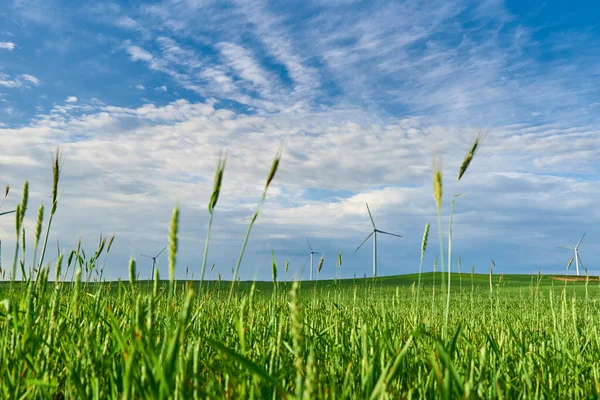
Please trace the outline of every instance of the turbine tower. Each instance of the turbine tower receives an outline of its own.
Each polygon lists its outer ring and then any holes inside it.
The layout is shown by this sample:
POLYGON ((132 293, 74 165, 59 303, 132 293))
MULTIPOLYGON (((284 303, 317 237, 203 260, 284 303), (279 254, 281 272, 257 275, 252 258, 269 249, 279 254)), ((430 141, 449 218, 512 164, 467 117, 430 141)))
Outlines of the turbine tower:
POLYGON ((309 238, 306 238, 310 250, 309 257, 305 263, 303 264, 306 265, 310 260, 310 279, 312 282, 313 278, 313 255, 316 254, 321 254, 321 253, 313 251, 313 250, 308 239, 309 238))
POLYGON ((575 247, 556 246, 556 247, 571 250, 575 251, 574 252, 574 258, 576 265, 576 273, 578 277, 580 274, 580 268, 579 270, 580 264, 583 266, 580 259, 578 251, 580 245, 585 236, 585 232, 575 247))
POLYGON ((166 245, 159 253, 155 256, 154 257, 142 254, 140 254, 140 256, 152 259, 152 274, 150 280, 154 279, 154 275, 156 264, 156 260, 164 251, 167 247, 166 245))
POLYGON ((397 237, 401 238, 402 236, 377 229, 370 211, 368 204, 366 204, 367 209, 372 223, 373 229, 371 232, 357 248, 355 251, 358 251, 369 238, 373 235, 373 277, 377 277, 377 234, 379 233, 383 234, 397 237))

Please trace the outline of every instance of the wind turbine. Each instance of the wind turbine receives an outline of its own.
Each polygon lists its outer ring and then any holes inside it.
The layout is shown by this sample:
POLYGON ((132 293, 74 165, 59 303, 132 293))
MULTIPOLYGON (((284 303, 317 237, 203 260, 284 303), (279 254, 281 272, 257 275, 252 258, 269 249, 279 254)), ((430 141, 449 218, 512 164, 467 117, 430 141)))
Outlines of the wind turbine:
POLYGON ((566 249, 575 251, 574 252, 574 258, 576 265, 576 273, 578 277, 580 274, 580 272, 579 268, 580 264, 583 266, 580 259, 578 251, 580 245, 585 236, 585 232, 575 247, 571 248, 571 247, 560 246, 556 246, 556 247, 566 249))
POLYGON ((401 238, 402 236, 384 231, 377 229, 370 211, 368 204, 366 204, 367 209, 372 223, 373 229, 371 232, 357 248, 355 251, 358 251, 368 239, 369 239, 372 235, 374 239, 373 244, 373 277, 377 277, 377 233, 386 234, 384 235, 389 235, 401 238))
POLYGON ((310 250, 309 257, 305 263, 303 264, 306 265, 306 263, 310 261, 310 279, 312 282, 313 278, 313 255, 316 254, 321 254, 321 253, 313 251, 313 250, 308 239, 309 238, 306 238, 310 250))
POLYGON ((152 259, 152 272, 151 279, 154 279, 154 273, 156 265, 156 260, 162 253, 168 247, 166 246, 155 256, 154 257, 142 254, 140 254, 140 256, 152 259))

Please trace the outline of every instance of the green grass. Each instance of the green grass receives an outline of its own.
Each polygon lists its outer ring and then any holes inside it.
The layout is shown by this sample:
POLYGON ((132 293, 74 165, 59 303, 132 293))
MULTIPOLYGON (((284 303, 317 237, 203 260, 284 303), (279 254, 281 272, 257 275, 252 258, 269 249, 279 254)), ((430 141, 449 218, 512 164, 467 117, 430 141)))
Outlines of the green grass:
POLYGON ((491 319, 487 276, 474 275, 473 291, 463 275, 463 290, 452 293, 448 341, 442 338, 446 299, 439 295, 431 313, 431 274, 423 274, 421 325, 414 325, 415 275, 304 283, 297 290, 297 308, 290 307, 292 283, 279 282, 276 294, 269 282, 241 283, 236 295, 228 301, 230 282, 205 282, 206 296, 200 297, 186 282, 176 281, 173 302, 169 303, 169 282, 159 284, 156 297, 146 281, 89 284, 49 283, 44 280, 15 285, 12 296, 4 284, 0 309, 0 397, 5 398, 228 398, 277 398, 281 397, 328 398, 482 398, 583 398, 595 395, 598 385, 600 341, 597 322, 600 314, 598 285, 590 285, 585 299, 585 283, 552 285, 554 281, 542 279, 543 285, 531 284, 531 275, 505 275, 496 288, 491 319))

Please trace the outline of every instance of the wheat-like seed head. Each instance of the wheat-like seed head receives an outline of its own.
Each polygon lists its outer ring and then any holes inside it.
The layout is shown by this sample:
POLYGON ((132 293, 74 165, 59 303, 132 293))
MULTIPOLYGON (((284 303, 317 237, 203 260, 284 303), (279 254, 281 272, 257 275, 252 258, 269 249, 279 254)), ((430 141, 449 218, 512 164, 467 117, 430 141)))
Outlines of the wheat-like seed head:
POLYGON ((52 206, 51 213, 53 216, 56 211, 58 195, 58 184, 60 177, 60 152, 57 148, 55 158, 53 162, 53 178, 52 201, 52 206))
POLYGON ((324 260, 324 255, 322 255, 320 259, 317 272, 320 273, 321 270, 323 266, 324 260))
POLYGON ((63 253, 60 253, 56 264, 56 276, 55 281, 58 282, 60 277, 61 270, 63 261, 63 253))
POLYGON ((282 156, 283 148, 283 144, 281 144, 278 149, 277 151, 274 159, 266 182, 264 191, 266 192, 270 184, 274 178, 276 173, 282 156))
POLYGON ((20 205, 21 204, 17 205, 15 212, 15 229, 17 237, 17 240, 20 232, 22 218, 21 217, 22 210, 20 205))
POLYGON ((277 279, 277 266, 274 252, 272 249, 272 273, 273 281, 276 281, 277 279))
POLYGON ((114 234, 113 234, 108 243, 108 244, 106 252, 108 253, 110 250, 116 235, 114 234))
POLYGON ((132 258, 129 263, 129 276, 131 285, 134 285, 136 277, 136 263, 134 259, 132 258))
POLYGON ((442 183, 443 177, 440 162, 434 163, 433 186, 433 194, 437 209, 441 210, 442 199, 443 189, 442 183))
POLYGON ((29 189, 28 191, 29 184, 28 186, 28 181, 25 181, 24 184, 23 188, 23 192, 21 204, 21 213, 22 211, 21 220, 21 224, 27 209, 28 201, 29 189))
POLYGON ((38 210, 37 220, 36 224, 35 235, 35 248, 37 248, 41 234, 42 225, 43 219, 44 208, 43 204, 41 204, 38 210))
POLYGON ((210 214, 212 214, 217 203, 221 188, 223 179, 224 171, 226 163, 227 157, 227 152, 224 157, 219 157, 218 165, 215 174, 213 190, 209 204, 208 209, 210 214))
POLYGON ((421 257, 423 257, 425 253, 427 245, 428 237, 430 228, 430 224, 431 223, 427 222, 423 235, 421 249, 421 257))
POLYGON ((177 204, 173 210, 171 222, 170 226, 169 239, 169 251, 168 255, 169 261, 169 278, 172 283, 174 280, 175 271, 176 257, 178 244, 178 240, 177 233, 178 235, 179 214, 179 209, 177 204))
POLYGON ((473 158, 474 157, 481 142, 485 136, 484 132, 480 130, 477 135, 475 140, 473 144, 467 153, 460 168, 457 180, 458 182, 467 170, 473 158))

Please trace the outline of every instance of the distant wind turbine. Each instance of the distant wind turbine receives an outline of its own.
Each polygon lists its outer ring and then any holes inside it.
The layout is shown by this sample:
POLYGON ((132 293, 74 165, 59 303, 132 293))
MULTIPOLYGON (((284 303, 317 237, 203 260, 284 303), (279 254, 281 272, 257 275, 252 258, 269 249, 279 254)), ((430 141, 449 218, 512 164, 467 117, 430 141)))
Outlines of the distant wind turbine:
POLYGON ((571 247, 560 246, 556 246, 557 248, 561 248, 571 250, 575 251, 574 252, 574 258, 576 266, 576 273, 578 277, 580 274, 579 265, 583 266, 580 259, 578 251, 579 247, 585 236, 585 232, 575 247, 571 248, 571 247))
POLYGON ((155 256, 154 257, 142 254, 140 254, 140 256, 152 259, 152 272, 151 279, 154 279, 154 275, 156 264, 156 260, 164 251, 167 247, 166 245, 159 253, 155 256))
POLYGON ((310 260, 310 279, 312 282, 313 278, 313 255, 318 254, 316 255, 321 254, 321 253, 313 251, 308 238, 306 238, 308 245, 310 250, 309 257, 305 263, 303 264, 306 265, 310 260))
POLYGON ((377 229, 370 211, 368 204, 366 204, 367 209, 372 223, 373 229, 371 232, 357 248, 355 251, 358 251, 369 238, 373 235, 373 277, 377 277, 377 233, 393 236, 401 238, 402 236, 377 229))

